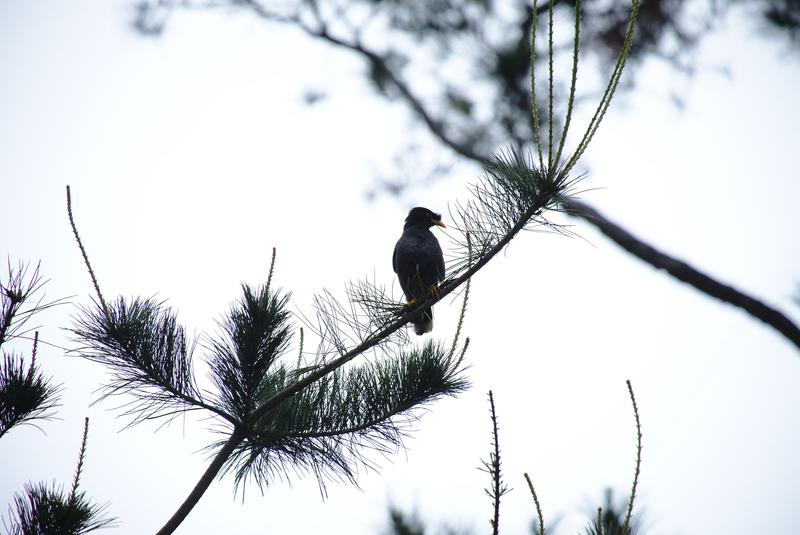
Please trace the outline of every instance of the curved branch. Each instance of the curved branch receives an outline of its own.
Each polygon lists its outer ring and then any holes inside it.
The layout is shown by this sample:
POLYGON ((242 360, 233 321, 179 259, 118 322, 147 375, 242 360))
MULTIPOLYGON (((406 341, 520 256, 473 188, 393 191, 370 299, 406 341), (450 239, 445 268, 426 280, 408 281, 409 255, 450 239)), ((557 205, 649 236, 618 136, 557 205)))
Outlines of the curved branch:
POLYGON ((600 231, 631 254, 657 268, 662 269, 675 278, 710 296, 740 308, 755 318, 760 320, 776 330, 800 349, 800 328, 780 311, 728 285, 724 284, 701 272, 682 260, 672 257, 639 239, 618 225, 608 220, 596 210, 585 203, 569 198, 563 204, 568 214, 581 218, 597 227, 600 231))
POLYGON ((213 460, 206 470, 189 495, 174 514, 157 533, 156 535, 168 535, 174 532, 201 498, 223 466, 235 449, 244 439, 244 435, 238 431, 234 431, 215 456, 213 460))
POLYGON ((405 101, 425 124, 434 136, 439 139, 442 143, 458 154, 464 157, 482 164, 489 160, 489 156, 480 154, 471 147, 452 138, 446 131, 442 122, 434 118, 421 101, 411 90, 409 86, 389 67, 386 58, 375 52, 366 48, 359 42, 349 42, 331 35, 324 26, 318 29, 309 27, 305 24, 299 23, 300 28, 304 30, 310 36, 321 39, 331 44, 357 53, 364 57, 376 71, 386 76, 400 93, 405 101))

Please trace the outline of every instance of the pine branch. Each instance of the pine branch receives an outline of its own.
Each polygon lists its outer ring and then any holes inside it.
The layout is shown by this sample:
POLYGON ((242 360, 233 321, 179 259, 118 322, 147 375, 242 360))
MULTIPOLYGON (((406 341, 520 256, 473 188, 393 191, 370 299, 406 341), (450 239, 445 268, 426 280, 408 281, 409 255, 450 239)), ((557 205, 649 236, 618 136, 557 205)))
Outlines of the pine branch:
POLYGON ((291 336, 288 307, 289 296, 269 291, 272 275, 272 267, 267 284, 254 290, 246 284, 242 285, 243 295, 240 301, 233 306, 221 323, 221 335, 211 340, 209 346, 210 354, 208 359, 212 380, 217 388, 217 404, 221 411, 235 416, 237 422, 246 422, 262 397, 264 385, 262 381, 268 370, 288 349, 291 336))
MULTIPOLYGON (((457 208, 457 225, 465 234, 466 244, 443 286, 414 306, 366 312, 366 320, 359 319, 353 300, 349 311, 332 297, 318 302, 322 332, 339 356, 329 361, 323 354, 314 367, 292 370, 276 364, 287 342, 289 330, 281 316, 287 302, 265 288, 254 293, 247 287, 240 307, 234 307, 223 325, 225 336, 212 342, 211 370, 223 408, 216 411, 233 425, 233 432, 182 506, 159 533, 171 533, 194 505, 221 468, 236 471, 237 483, 250 475, 261 485, 286 466, 313 472, 321 483, 324 475, 354 480, 354 463, 372 466, 360 450, 366 447, 382 452, 399 445, 403 429, 394 418, 411 416, 413 408, 442 395, 456 393, 467 386, 458 376, 468 338, 457 361, 452 360, 456 345, 449 351, 429 343, 420 353, 400 352, 398 359, 378 361, 343 371, 342 367, 356 357, 381 346, 424 307, 431 306, 459 288, 509 244, 520 231, 545 223, 544 212, 557 208, 576 180, 568 176, 569 169, 552 159, 553 112, 550 108, 550 150, 547 168, 538 167, 518 151, 502 153, 486 162, 486 176, 472 188, 473 199, 457 208)), ((168 402, 178 409, 185 407, 204 407, 193 380, 190 353, 173 314, 152 301, 135 300, 130 306, 121 299, 114 307, 88 313, 76 333, 89 344, 88 356, 113 367, 117 377, 110 393, 129 392, 139 397, 140 418, 159 417, 168 402)), ((317 12, 316 33, 326 41, 366 53, 359 43, 347 43, 331 36, 317 12)), ((604 97, 579 149, 585 149, 611 99, 604 97)), ((495 416, 495 450, 492 463, 498 479, 495 490, 496 510, 503 490, 499 482, 499 449, 495 416)), ((633 30, 628 30, 618 66, 624 65, 633 30)), ((383 57, 367 55, 374 70, 382 70, 383 57)), ((369 306, 384 298, 378 291, 362 301, 369 306)), ((619 80, 617 70, 608 84, 612 94, 619 80)), ((436 123, 428 116, 428 127, 436 129, 436 123)), ((296 23, 311 29, 297 18, 296 23)), ((575 153, 567 161, 577 161, 575 153)))
POLYGON ((29 264, 20 262, 14 268, 9 258, 7 262, 7 275, 5 280, 0 280, 0 346, 16 338, 25 338, 28 333, 37 327, 24 328, 33 316, 48 309, 65 303, 67 299, 58 299, 51 301, 45 301, 45 296, 42 290, 47 281, 41 277, 39 262, 31 273, 29 264))
MULTIPOLYGON (((229 463, 229 469, 235 470, 237 486, 250 477, 261 487, 268 485, 271 477, 277 475, 288 478, 289 473, 305 469, 317 475, 321 490, 325 488, 323 476, 355 482, 355 469, 359 465, 375 468, 364 453, 370 449, 386 455, 400 448, 410 422, 416 420, 419 409, 441 397, 457 395, 468 387, 460 362, 449 358, 443 346, 430 342, 420 349, 401 351, 391 357, 333 372, 303 390, 257 420, 253 420, 247 438, 239 447, 229 463)), ((293 375, 281 367, 263 380, 266 399, 273 392, 281 391, 291 382, 293 375)))
POLYGON ((244 437, 240 430, 235 429, 217 452, 212 461, 185 500, 172 516, 155 535, 168 535, 174 532, 183 521, 199 500, 208 488, 236 448, 242 441, 244 437))
POLYGON ((206 409, 231 422, 236 422, 235 418, 222 409, 204 401, 193 377, 192 351, 186 338, 184 327, 178 324, 175 314, 156 300, 135 298, 131 303, 120 297, 103 311, 102 305, 81 309, 81 314, 74 319, 74 326, 70 330, 82 346, 73 351, 79 356, 104 365, 111 371, 111 379, 101 390, 100 400, 119 394, 130 394, 134 400, 121 406, 127 407, 123 415, 132 417, 129 426, 147 420, 174 417, 188 410, 206 409))
MULTIPOLYGON (((35 330, 33 338, 30 363, 26 369, 23 359, 3 350, 0 362, 0 438, 14 426, 20 424, 37 425, 32 423, 37 420, 47 420, 53 417, 53 409, 59 405, 59 394, 61 387, 45 377, 36 361, 39 341, 39 332, 35 330)), ((24 329, 28 322, 34 315, 49 308, 64 303, 62 299, 46 302, 42 290, 47 281, 42 279, 39 264, 30 272, 28 264, 20 263, 14 268, 8 259, 7 278, 0 281, 0 346, 17 338, 27 338, 27 333, 32 329, 24 329)))

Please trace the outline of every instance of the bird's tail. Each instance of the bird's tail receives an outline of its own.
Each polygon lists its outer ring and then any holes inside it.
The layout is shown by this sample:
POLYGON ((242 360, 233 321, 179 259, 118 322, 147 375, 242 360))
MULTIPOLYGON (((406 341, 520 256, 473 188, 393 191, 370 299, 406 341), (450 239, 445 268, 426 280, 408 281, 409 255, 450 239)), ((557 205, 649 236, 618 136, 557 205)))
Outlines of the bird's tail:
POLYGON ((428 332, 431 332, 433 327, 433 317, 432 308, 428 307, 412 319, 416 335, 422 335, 428 332))

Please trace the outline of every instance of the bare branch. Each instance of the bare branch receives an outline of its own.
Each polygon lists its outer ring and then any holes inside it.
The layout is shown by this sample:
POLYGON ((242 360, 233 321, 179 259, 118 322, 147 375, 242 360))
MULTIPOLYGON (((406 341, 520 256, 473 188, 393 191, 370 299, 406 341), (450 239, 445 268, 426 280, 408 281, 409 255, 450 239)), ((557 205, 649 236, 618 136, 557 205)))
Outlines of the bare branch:
POLYGON ((618 225, 610 221, 592 207, 574 199, 566 199, 563 204, 568 214, 581 218, 597 227, 600 231, 630 253, 657 268, 664 270, 673 277, 692 286, 703 293, 740 308, 749 314, 775 329, 800 349, 800 329, 783 313, 755 298, 748 295, 701 272, 682 260, 672 257, 639 239, 618 225))

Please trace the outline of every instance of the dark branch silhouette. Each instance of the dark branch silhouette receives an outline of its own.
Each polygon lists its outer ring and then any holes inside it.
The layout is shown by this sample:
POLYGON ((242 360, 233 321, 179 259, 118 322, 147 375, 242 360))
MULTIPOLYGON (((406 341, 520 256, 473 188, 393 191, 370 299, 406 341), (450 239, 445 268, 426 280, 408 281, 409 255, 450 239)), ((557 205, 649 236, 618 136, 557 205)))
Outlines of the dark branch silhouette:
POLYGON ((639 239, 621 227, 602 216, 597 210, 582 202, 570 198, 563 204, 568 212, 596 226, 601 232, 633 255, 657 268, 662 269, 675 278, 692 286, 705 294, 740 308, 776 330, 800 349, 800 328, 781 312, 757 299, 748 295, 701 272, 684 261, 670 256, 639 239))

